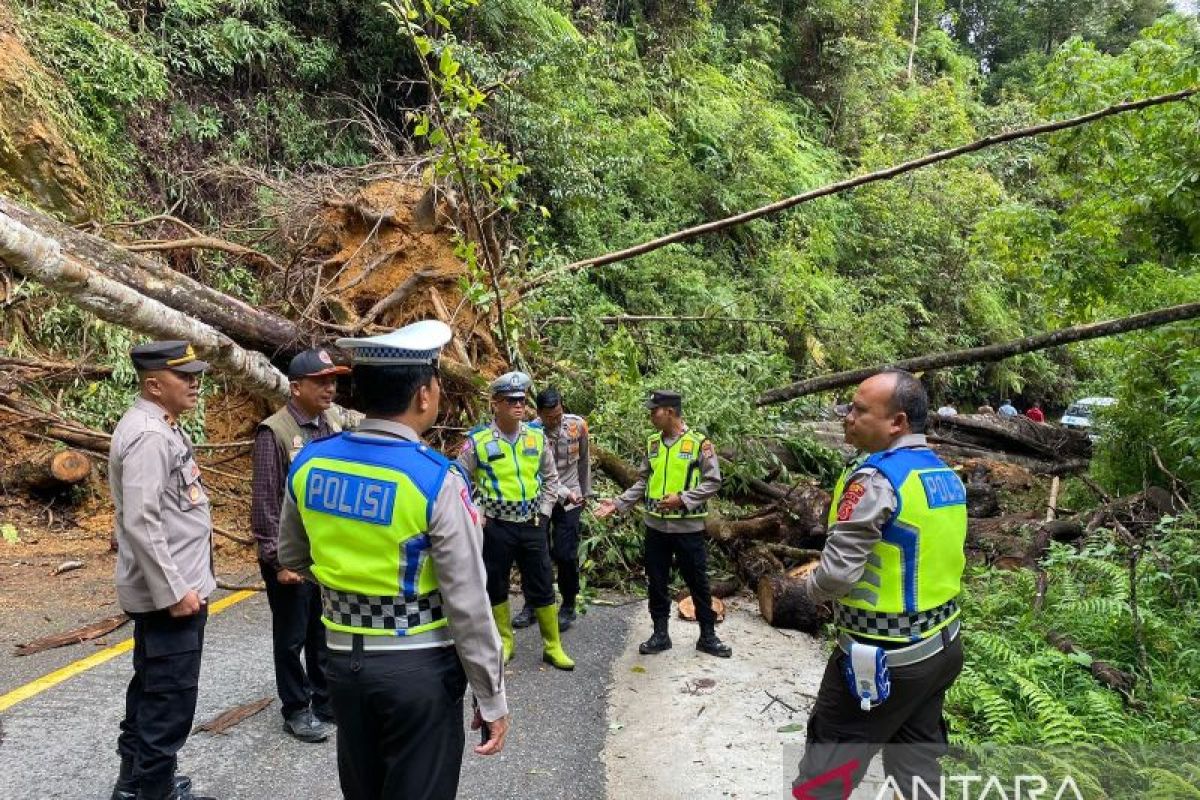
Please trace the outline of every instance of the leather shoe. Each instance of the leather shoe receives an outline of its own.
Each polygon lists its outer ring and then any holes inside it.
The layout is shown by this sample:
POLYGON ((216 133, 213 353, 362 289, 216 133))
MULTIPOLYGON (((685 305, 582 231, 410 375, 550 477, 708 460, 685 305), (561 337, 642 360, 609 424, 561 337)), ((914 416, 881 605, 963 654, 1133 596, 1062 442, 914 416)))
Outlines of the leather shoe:
POLYGON ((713 656, 724 658, 730 658, 732 655, 732 649, 721 641, 714 633, 707 633, 701 635, 696 645, 697 650, 713 656))
POLYGON ((534 611, 530 605, 526 604, 522 610, 512 620, 512 628, 519 629, 530 627, 533 623, 534 611))
MULTIPOLYGON (((136 788, 128 788, 128 784, 119 783, 114 789, 111 796, 111 800, 138 800, 138 793, 136 788)), ((177 774, 174 778, 174 786, 176 791, 190 791, 192 784, 191 777, 177 774)))
POLYGON ((558 609, 558 620, 560 632, 565 632, 573 625, 577 618, 577 615, 573 605, 570 606, 564 605, 558 609))
POLYGON ((283 725, 284 730, 298 740, 310 743, 317 743, 325 741, 329 735, 329 729, 313 715, 310 710, 304 709, 293 714, 287 718, 283 725))

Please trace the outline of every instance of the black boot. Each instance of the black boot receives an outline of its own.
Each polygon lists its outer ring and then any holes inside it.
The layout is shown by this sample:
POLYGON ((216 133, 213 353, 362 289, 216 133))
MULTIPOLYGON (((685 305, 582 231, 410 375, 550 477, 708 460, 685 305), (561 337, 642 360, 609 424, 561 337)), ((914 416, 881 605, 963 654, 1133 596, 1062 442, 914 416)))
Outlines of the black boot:
POLYGON ((136 794, 136 800, 216 800, 216 798, 192 794, 192 782, 188 776, 176 775, 167 786, 149 787, 144 787, 136 794))
POLYGON ((639 652, 642 654, 656 654, 672 648, 672 644, 668 632, 668 619, 653 619, 653 634, 649 639, 639 645, 639 652))
POLYGON ((568 630, 577 619, 574 602, 568 603, 564 600, 558 611, 558 620, 560 633, 568 630))
MULTIPOLYGON (((137 800, 137 782, 133 775, 133 758, 122 758, 118 780, 111 795, 111 800, 137 800)), ((177 789, 190 790, 192 783, 190 777, 177 774, 174 778, 174 784, 177 789)))
POLYGON ((533 623, 534 611, 530 604, 526 602, 522 610, 512 620, 512 628, 519 629, 530 627, 533 623))
POLYGON ((715 625, 711 623, 701 623, 701 634, 696 645, 696 649, 713 656, 724 658, 730 658, 732 654, 732 649, 718 638, 715 632, 715 625))

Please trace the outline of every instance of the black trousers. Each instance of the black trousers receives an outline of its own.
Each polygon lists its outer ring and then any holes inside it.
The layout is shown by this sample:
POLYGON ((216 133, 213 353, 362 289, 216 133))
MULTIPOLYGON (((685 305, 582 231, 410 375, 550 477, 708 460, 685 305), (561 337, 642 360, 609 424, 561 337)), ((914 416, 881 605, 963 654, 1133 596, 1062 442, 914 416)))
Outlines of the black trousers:
POLYGON ((267 599, 272 613, 272 640, 275 676, 284 719, 310 707, 321 717, 330 718, 329 696, 323 665, 325 650, 325 628, 321 621, 321 603, 319 586, 309 581, 298 584, 280 584, 274 568, 260 561, 260 570, 265 583, 267 599))
POLYGON ((843 791, 847 780, 851 788, 860 782, 872 758, 882 749, 884 773, 893 779, 906 798, 911 795, 915 777, 937 793, 941 772, 938 759, 947 753, 947 730, 942 712, 945 693, 962 670, 963 655, 960 635, 945 650, 924 661, 891 670, 891 694, 883 704, 864 713, 841 675, 841 662, 846 656, 837 648, 828 662, 808 724, 806 748, 794 786, 809 785, 801 796, 810 800, 839 800, 848 794, 843 791))
POLYGON ((165 794, 173 779, 177 762, 176 754, 182 748, 191 730, 196 706, 207 607, 203 607, 198 614, 187 617, 172 617, 165 609, 146 613, 131 613, 134 625, 133 676, 127 688, 125 717, 119 726, 118 751, 123 760, 132 760, 134 780, 147 797, 156 797, 165 794))
MULTIPOLYGON (((582 507, 569 510, 556 503, 550 521, 549 547, 551 559, 556 570, 558 587, 561 594, 563 607, 573 608, 580 589, 580 576, 578 553, 581 523, 582 507)), ((522 581, 522 586, 527 607, 532 604, 522 581)))
POLYGON ((334 715, 338 726, 337 745, 340 786, 345 800, 449 800, 456 796, 464 746, 463 701, 467 680, 454 647, 364 653, 359 645, 354 652, 327 651, 327 674, 334 715))
POLYGON ((712 607, 707 571, 707 557, 703 532, 685 533, 665 533, 647 526, 645 530, 645 566, 648 583, 649 612, 653 620, 669 619, 671 603, 669 594, 670 574, 673 563, 677 565, 693 599, 698 621, 702 626, 715 626, 715 616, 712 607))
POLYGON ((508 601, 510 570, 515 560, 520 572, 527 601, 536 609, 554 604, 553 580, 545 525, 540 525, 533 522, 518 523, 488 518, 484 526, 483 558, 487 574, 487 591, 491 604, 496 605, 508 601))

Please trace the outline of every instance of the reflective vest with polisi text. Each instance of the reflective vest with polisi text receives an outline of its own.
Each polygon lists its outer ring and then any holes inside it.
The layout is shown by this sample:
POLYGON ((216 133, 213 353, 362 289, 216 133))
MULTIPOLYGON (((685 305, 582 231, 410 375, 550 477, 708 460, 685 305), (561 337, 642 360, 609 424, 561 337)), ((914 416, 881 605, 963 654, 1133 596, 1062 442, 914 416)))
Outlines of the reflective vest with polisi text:
POLYGON ((323 608, 322 621, 330 630, 376 636, 411 636, 447 627, 437 576, 430 558, 429 528, 433 506, 452 462, 422 443, 345 432, 312 442, 299 453, 290 469, 287 485, 299 511, 310 545, 313 575, 320 584, 323 608))
POLYGON ((511 444, 490 425, 477 427, 467 434, 473 444, 477 463, 473 483, 484 513, 488 517, 514 522, 526 522, 536 517, 540 510, 540 497, 542 482, 540 467, 545 438, 543 429, 522 422, 516 441, 511 444))
POLYGON ((702 479, 701 460, 703 448, 706 438, 701 434, 686 429, 671 446, 664 444, 661 432, 650 436, 647 441, 647 458, 650 468, 650 473, 645 494, 645 508, 648 515, 663 519, 693 519, 706 517, 708 513, 707 503, 703 503, 691 510, 685 508, 669 511, 659 509, 659 501, 671 494, 678 494, 697 487, 702 479))
POLYGON ((835 606, 836 626, 854 636, 907 643, 925 638, 947 626, 960 614, 955 598, 959 595, 965 562, 964 548, 967 524, 966 493, 959 476, 929 448, 900 448, 876 453, 844 472, 834 490, 829 519, 831 529, 837 522, 837 510, 851 474, 865 467, 873 467, 889 481, 897 497, 897 508, 869 556, 862 578, 835 606))

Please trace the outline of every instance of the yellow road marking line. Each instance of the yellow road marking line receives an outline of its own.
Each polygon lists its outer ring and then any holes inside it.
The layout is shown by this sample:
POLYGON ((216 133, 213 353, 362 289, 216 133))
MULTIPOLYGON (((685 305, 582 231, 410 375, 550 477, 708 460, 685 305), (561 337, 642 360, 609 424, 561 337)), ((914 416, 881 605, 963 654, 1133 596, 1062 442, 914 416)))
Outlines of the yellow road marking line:
MULTIPOLYGON (((131 650, 134 644, 131 637, 71 663, 0 696, 0 713, 5 711, 18 703, 33 697, 75 676, 131 650)), ((210 604, 209 609, 209 617, 213 616, 235 604, 255 595, 254 591, 245 590, 236 592, 210 604)))

